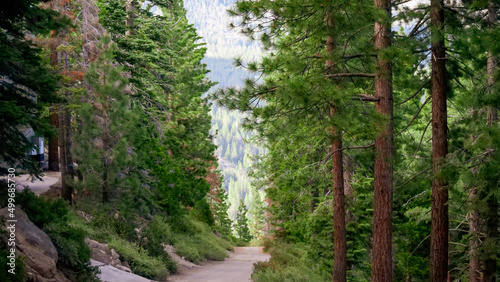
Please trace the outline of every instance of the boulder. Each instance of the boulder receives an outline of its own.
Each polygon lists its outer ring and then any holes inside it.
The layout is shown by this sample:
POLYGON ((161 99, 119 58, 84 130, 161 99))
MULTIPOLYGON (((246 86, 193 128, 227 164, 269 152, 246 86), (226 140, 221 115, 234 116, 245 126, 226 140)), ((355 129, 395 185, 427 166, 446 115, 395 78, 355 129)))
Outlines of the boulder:
MULTIPOLYGON (((58 259, 58 254, 56 249, 48 235, 31 222, 25 212, 18 206, 15 210, 15 221, 16 251, 16 255, 23 257, 26 266, 26 270, 30 281, 50 282, 69 281, 62 273, 58 271, 56 266, 58 259)), ((11 219, 9 216, 10 213, 7 208, 0 209, 0 217, 7 219, 11 219)), ((5 230, 11 223, 6 221, 2 228, 5 230)))
POLYGON ((91 256, 93 260, 121 269, 129 269, 130 267, 124 262, 120 262, 120 256, 114 249, 110 249, 107 244, 97 242, 97 241, 86 238, 85 241, 90 248, 92 252, 91 256))
POLYGON ((182 257, 179 256, 176 252, 176 251, 175 247, 165 244, 161 244, 164 248, 164 250, 170 257, 178 266, 180 270, 189 269, 198 267, 199 266, 195 264, 186 260, 182 257))
POLYGON ((91 259, 91 265, 99 267, 100 272, 99 277, 101 281, 106 282, 117 282, 115 281, 124 282, 151 282, 152 280, 147 279, 138 275, 131 273, 129 268, 123 270, 121 265, 120 268, 114 267, 95 260, 91 259))

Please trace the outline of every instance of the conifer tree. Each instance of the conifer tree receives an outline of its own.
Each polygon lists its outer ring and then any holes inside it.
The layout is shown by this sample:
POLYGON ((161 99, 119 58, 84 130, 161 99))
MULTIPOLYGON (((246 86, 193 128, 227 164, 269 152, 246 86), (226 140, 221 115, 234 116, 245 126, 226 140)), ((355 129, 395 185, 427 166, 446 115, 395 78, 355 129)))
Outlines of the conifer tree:
POLYGON ((432 54, 432 83, 431 87, 432 95, 432 134, 433 132, 432 142, 433 168, 434 178, 432 182, 432 226, 431 230, 430 269, 431 281, 446 281, 448 273, 448 231, 449 227, 448 216, 448 185, 442 171, 442 167, 448 152, 447 119, 447 81, 445 43, 445 36, 444 1, 440 0, 431 0, 431 14, 432 30, 431 34, 432 54))
POLYGON ((50 69, 47 58, 43 54, 41 49, 35 45, 33 36, 47 36, 51 30, 57 32, 69 23, 68 19, 59 17, 59 13, 40 7, 40 4, 47 1, 31 0, 24 0, 3 3, 0 8, 0 47, 2 51, 0 58, 0 137, 3 141, 0 151, 1 164, 0 173, 6 173, 9 167, 27 170, 31 174, 35 176, 39 175, 40 171, 39 165, 26 154, 33 149, 33 145, 18 128, 30 126, 38 136, 54 137, 54 131, 42 117, 43 110, 48 104, 57 101, 56 91, 58 86, 58 78, 50 69))
POLYGON ((247 209, 243 201, 243 199, 240 200, 240 205, 239 205, 234 228, 237 233, 239 238, 245 242, 249 242, 252 238, 248 225, 247 210, 247 209))
POLYGON ((228 201, 227 203, 228 198, 227 194, 224 189, 219 189, 216 195, 215 202, 213 206, 213 211, 215 222, 215 227, 214 225, 215 230, 219 231, 222 235, 229 236, 231 235, 231 230, 232 222, 228 215, 229 206, 228 201))
POLYGON ((381 13, 381 17, 376 19, 374 31, 374 43, 377 54, 377 64, 376 68, 374 97, 379 99, 376 103, 376 108, 384 120, 380 133, 376 136, 375 143, 374 186, 373 242, 372 247, 372 281, 393 281, 392 252, 392 225, 393 159, 394 155, 393 110, 392 67, 390 59, 383 52, 391 46, 391 38, 390 34, 391 26, 391 0, 375 0, 374 5, 375 9, 380 9, 381 13))
MULTIPOLYGON (((109 37, 102 37, 100 48, 102 52, 97 61, 90 64, 86 77, 90 90, 76 100, 86 101, 78 110, 79 123, 78 134, 75 139, 76 145, 74 151, 78 158, 79 170, 82 174, 83 182, 77 181, 77 185, 92 193, 93 199, 99 199, 103 202, 108 203, 119 197, 124 199, 139 188, 137 169, 140 164, 133 141, 143 133, 137 122, 136 114, 131 108, 130 101, 125 91, 128 81, 122 74, 121 68, 114 65, 113 56, 116 46, 109 37)), ((135 205, 140 206, 145 205, 139 201, 135 205)), ((142 189, 142 193, 146 193, 146 189, 142 189)))

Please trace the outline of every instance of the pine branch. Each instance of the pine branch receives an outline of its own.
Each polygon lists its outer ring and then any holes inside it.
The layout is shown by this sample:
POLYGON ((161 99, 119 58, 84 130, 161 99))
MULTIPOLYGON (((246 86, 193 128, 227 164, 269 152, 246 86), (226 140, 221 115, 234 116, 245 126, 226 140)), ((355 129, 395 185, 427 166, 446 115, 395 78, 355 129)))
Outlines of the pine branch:
POLYGON ((431 96, 429 96, 422 105, 421 105, 416 114, 415 114, 410 122, 407 126, 395 135, 396 136, 400 135, 403 132, 413 123, 423 108, 427 103, 430 100, 431 96))
POLYGON ((367 73, 339 73, 335 74, 330 74, 326 76, 333 78, 351 77, 363 77, 374 78, 375 76, 375 74, 367 73))
POLYGON ((399 106, 407 102, 415 97, 430 81, 431 80, 427 80, 414 94, 402 102, 399 103, 395 106, 399 106))
POLYGON ((364 94, 360 94, 360 96, 356 96, 351 98, 353 100, 357 100, 371 102, 375 102, 380 101, 380 99, 375 97, 371 95, 364 94))

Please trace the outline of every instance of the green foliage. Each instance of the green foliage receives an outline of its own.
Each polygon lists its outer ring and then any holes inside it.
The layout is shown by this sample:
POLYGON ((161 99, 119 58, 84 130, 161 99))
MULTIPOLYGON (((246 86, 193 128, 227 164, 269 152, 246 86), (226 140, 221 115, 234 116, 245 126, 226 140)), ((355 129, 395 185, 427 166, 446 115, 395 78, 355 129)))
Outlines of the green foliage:
POLYGON ((279 243, 272 246, 268 251, 271 255, 269 262, 259 262, 254 264, 254 271, 252 275, 252 281, 295 281, 299 282, 316 281, 331 281, 331 277, 330 274, 322 275, 318 269, 315 261, 308 257, 308 247, 303 244, 283 244, 279 243))
POLYGON ((238 208, 238 212, 235 223, 234 224, 234 228, 240 239, 246 242, 249 242, 252 238, 248 225, 247 210, 247 209, 242 199, 241 198, 240 203, 240 204, 238 208))
POLYGON ((174 233, 172 231, 168 222, 164 219, 158 216, 146 227, 142 230, 139 242, 139 246, 143 248, 148 252, 149 256, 154 257, 160 259, 167 268, 170 273, 175 273, 178 271, 176 263, 171 259, 165 250, 164 247, 165 244, 171 244, 174 237, 174 233))
POLYGON ((7 264, 11 262, 7 257, 10 253, 7 248, 3 243, 0 250, 0 262, 2 266, 0 269, 1 273, 0 274, 0 280, 7 282, 26 282, 28 278, 26 274, 25 266, 23 260, 19 258, 19 257, 15 259, 15 273, 13 274, 7 271, 12 268, 7 264))
POLYGON ((40 172, 39 166, 25 153, 34 148, 34 146, 19 129, 23 127, 31 127, 38 136, 49 136, 54 134, 53 130, 42 115, 44 107, 49 103, 57 101, 55 94, 57 88, 58 78, 51 70, 46 57, 42 55, 42 49, 36 46, 33 41, 24 39, 26 34, 39 35, 46 35, 52 30, 57 31, 62 27, 68 24, 67 18, 61 18, 57 12, 49 9, 42 9, 39 4, 45 1, 35 0, 22 0, 2 5, 0 9, 0 28, 2 32, 0 36, 0 47, 2 51, 0 58, 0 138, 4 141, 0 149, 0 174, 7 174, 7 168, 14 167, 28 171, 31 175, 38 176, 40 172))
POLYGON ((158 280, 165 281, 169 274, 169 272, 163 261, 159 258, 150 256, 147 251, 133 243, 127 241, 119 238, 113 237, 109 242, 109 246, 115 249, 119 253, 123 260, 127 262, 131 267, 134 273, 148 278, 158 280))
MULTIPOLYGON (((24 282, 28 280, 27 274, 25 268, 25 264, 21 257, 17 257, 14 261, 15 265, 15 272, 10 274, 9 270, 12 269, 8 264, 12 262, 7 256, 11 255, 10 250, 11 247, 7 245, 5 240, 0 240, 0 262, 2 266, 0 271, 0 277, 1 281, 12 282, 24 282)), ((3 238, 7 238, 7 232, 2 228, 0 228, 0 235, 3 238)), ((0 221, 2 227, 6 224, 3 218, 0 221)), ((1 197, 0 195, 0 199, 4 199, 1 197)))
POLYGON ((47 224, 54 222, 66 222, 69 210, 68 205, 65 201, 61 199, 51 200, 46 200, 42 198, 35 195, 32 191, 28 189, 24 189, 23 191, 16 194, 16 200, 17 204, 28 216, 33 223, 38 227, 42 229, 47 224))
POLYGON ((90 264, 91 251, 84 241, 84 240, 87 235, 84 230, 68 225, 67 222, 59 221, 55 221, 47 224, 44 228, 45 232, 51 239, 58 252, 58 265, 71 280, 78 281, 99 281, 96 276, 97 274, 97 267, 92 267, 90 264))
POLYGON ((84 240, 88 234, 84 229, 69 224, 69 215, 70 210, 68 204, 61 199, 53 200, 46 200, 35 195, 32 191, 26 189, 21 192, 16 193, 16 202, 17 208, 21 208, 27 215, 30 220, 47 234, 50 238, 57 250, 59 259, 57 266, 61 270, 70 278, 76 281, 98 281, 96 276, 97 272, 96 268, 91 266, 89 261, 91 252, 89 248, 85 243, 84 240))
POLYGON ((223 236, 230 237, 232 234, 231 226, 232 228, 232 222, 228 215, 228 211, 229 207, 228 202, 227 204, 228 197, 224 189, 219 189, 214 200, 213 208, 213 212, 215 221, 213 228, 217 231, 223 236))
POLYGON ((232 244, 228 241, 216 236, 212 231, 212 229, 205 223, 191 220, 187 217, 182 218, 177 218, 172 220, 174 231, 177 235, 171 240, 179 255, 184 257, 188 260, 197 263, 207 260, 222 260, 227 257, 226 250, 233 250, 232 244))
POLYGON ((104 202, 111 202, 120 197, 122 205, 133 202, 136 209, 141 209, 144 213, 148 211, 149 206, 149 189, 141 189, 140 174, 137 167, 141 164, 141 157, 137 152, 135 139, 145 133, 139 124, 136 112, 131 109, 129 97, 123 93, 129 81, 122 74, 122 69, 113 65, 114 52, 116 51, 116 46, 109 37, 103 37, 100 44, 101 52, 99 59, 91 64, 86 74, 86 80, 92 90, 84 93, 82 97, 74 97, 88 102, 81 105, 76 112, 81 120, 75 139, 74 154, 79 164, 80 179, 73 184, 79 188, 81 195, 84 190, 92 195, 91 200, 100 200, 104 202))
POLYGON ((189 214, 193 219, 203 222, 209 225, 210 226, 214 225, 214 218, 209 204, 208 204, 206 199, 201 199, 195 203, 195 205, 191 210, 189 214))

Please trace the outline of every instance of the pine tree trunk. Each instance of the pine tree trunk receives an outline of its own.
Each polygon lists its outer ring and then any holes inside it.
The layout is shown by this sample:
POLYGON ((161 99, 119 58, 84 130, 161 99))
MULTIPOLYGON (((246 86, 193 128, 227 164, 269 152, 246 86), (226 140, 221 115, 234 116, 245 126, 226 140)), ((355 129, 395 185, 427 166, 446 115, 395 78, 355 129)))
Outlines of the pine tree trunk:
MULTIPOLYGON (((70 93, 69 91, 66 91, 66 102, 63 108, 59 117, 60 127, 59 141, 61 158, 61 175, 62 189, 61 194, 62 198, 73 204, 73 190, 71 185, 71 181, 73 180, 72 156, 71 151, 72 142, 71 137, 71 114, 70 110, 67 106, 69 105, 70 93)), ((64 69, 67 75, 69 73, 69 61, 68 54, 69 53, 65 52, 64 63, 64 69)))
POLYGON ((339 133, 334 130, 334 139, 332 147, 333 152, 332 157, 333 172, 334 208, 333 214, 334 232, 334 258, 333 277, 333 281, 338 282, 345 282, 346 280, 347 261, 346 250, 347 249, 346 242, 346 222, 345 199, 344 190, 343 167, 342 139, 339 133))
POLYGON ((432 182, 432 197, 431 212, 432 210, 430 268, 431 281, 441 282, 447 280, 448 268, 448 231, 449 227, 448 216, 448 197, 447 182, 440 173, 448 151, 447 132, 447 112, 446 65, 444 35, 444 0, 431 0, 432 43, 432 77, 431 81, 432 85, 432 145, 433 167, 434 178, 432 182))
MULTIPOLYGON (((469 231, 470 239, 469 243, 470 247, 469 253, 470 257, 469 264, 469 282, 480 282, 480 263, 478 255, 478 245, 479 217, 479 213, 477 209, 473 208, 469 218, 469 231)), ((477 188, 472 188, 470 192, 469 199, 471 205, 474 206, 477 200, 477 188)))
MULTIPOLYGON (((344 193, 346 200, 353 201, 353 199, 352 177, 354 173, 354 166, 353 159, 352 157, 348 155, 344 155, 343 161, 344 165, 344 193)), ((350 222, 354 220, 354 216, 352 212, 351 212, 346 209, 346 223, 350 222)))
POLYGON ((319 201, 318 199, 319 195, 319 189, 312 180, 312 177, 309 181, 308 185, 311 190, 310 193, 310 211, 311 215, 315 210, 319 201))
MULTIPOLYGON (((488 84, 488 93, 492 94, 493 90, 493 86, 495 82, 495 75, 497 70, 497 66, 498 62, 494 56, 494 54, 490 51, 488 54, 487 62, 488 84)), ((496 6, 494 2, 490 2, 488 9, 488 22, 490 30, 495 28, 495 24, 497 20, 497 11, 496 6)), ((492 125, 498 118, 498 109, 493 107, 488 107, 487 112, 487 120, 489 125, 492 125)))
POLYGON ((135 14, 134 16, 135 3, 136 5, 135 0, 126 0, 126 10, 127 14, 126 21, 127 30, 125 34, 127 36, 134 35, 134 20, 135 14))
POLYGON ((386 119, 381 132, 377 136, 375 142, 374 190, 373 236, 372 257, 372 281, 379 282, 386 282, 393 281, 392 218, 393 162, 394 151, 393 138, 393 104, 392 81, 392 67, 391 62, 381 57, 381 50, 390 47, 390 0, 374 0, 375 7, 386 12, 388 18, 381 22, 376 22, 374 30, 374 40, 375 48, 379 51, 379 55, 377 59, 377 71, 375 79, 375 97, 380 99, 376 104, 376 110, 386 119))
MULTIPOLYGON (((48 162, 50 171, 59 171, 60 169, 59 165, 60 161, 59 156, 59 140, 58 136, 54 136, 49 142, 49 147, 48 162)), ((53 105, 50 109, 50 117, 49 115, 50 124, 56 128, 57 128, 59 134, 60 127, 59 122, 59 116, 58 112, 59 108, 57 105, 53 105)), ((58 51, 56 49, 58 42, 56 44, 52 45, 50 49, 50 66, 54 67, 58 66, 60 56, 58 51)))
MULTIPOLYGON (((498 257, 498 253, 495 251, 499 249, 498 248, 499 232, 498 233, 499 225, 499 221, 498 214, 499 204, 497 200, 494 195, 490 195, 492 196, 487 200, 487 208, 486 231, 486 239, 493 245, 485 251, 488 255, 488 258, 484 260, 483 282, 493 282, 497 281, 498 276, 497 271, 497 263, 496 258, 498 257)), ((489 193, 494 192, 490 190, 489 193)))
MULTIPOLYGON (((346 229, 345 220, 346 216, 345 207, 344 182, 343 175, 343 163, 342 140, 341 134, 338 128, 333 127, 332 130, 333 137, 332 150, 332 164, 333 186, 333 208, 334 248, 333 281, 336 282, 346 282, 347 261, 346 248, 346 229)), ((332 54, 336 48, 335 40, 332 36, 328 36, 326 44, 327 46, 327 53, 332 54)), ((330 16, 332 15, 327 14, 325 19, 328 27, 333 28, 330 16)), ((327 64, 327 69, 333 69, 334 62, 328 59, 327 64)), ((335 112, 334 107, 330 107, 330 114, 334 120, 335 112)))
MULTIPOLYGON (((486 235, 486 240, 494 243, 496 247, 498 247, 499 235, 498 231, 499 225, 498 213, 499 205, 497 198, 496 198, 492 189, 498 188, 489 186, 487 191, 490 196, 487 201, 486 235)), ((497 274, 497 262, 496 258, 498 254, 492 252, 484 262, 483 282, 496 281, 495 275, 497 274)), ((487 64, 488 82, 488 93, 493 95, 493 89, 495 82, 495 75, 497 74, 498 62, 491 50, 488 54, 487 64)), ((494 29, 497 21, 497 8, 495 3, 491 1, 488 7, 488 23, 490 29, 494 29)), ((487 112, 487 124, 492 125, 498 120, 498 109, 493 107, 488 107, 487 112)), ((498 249, 492 246, 491 250, 486 251, 494 252, 498 249)))
MULTIPOLYGON (((52 171, 59 171, 59 145, 58 138, 59 137, 55 136, 53 138, 49 140, 49 144, 48 149, 49 149, 48 158, 49 170, 52 171)), ((50 109, 50 114, 49 118, 50 122, 51 125, 57 128, 59 128, 59 120, 57 112, 54 106, 53 105, 50 109)))
POLYGON ((109 155, 110 148, 110 144, 108 129, 107 106, 108 102, 106 101, 103 106, 103 133, 102 137, 104 154, 102 158, 103 171, 102 178, 102 201, 106 203, 110 201, 109 175, 108 159, 109 155))

